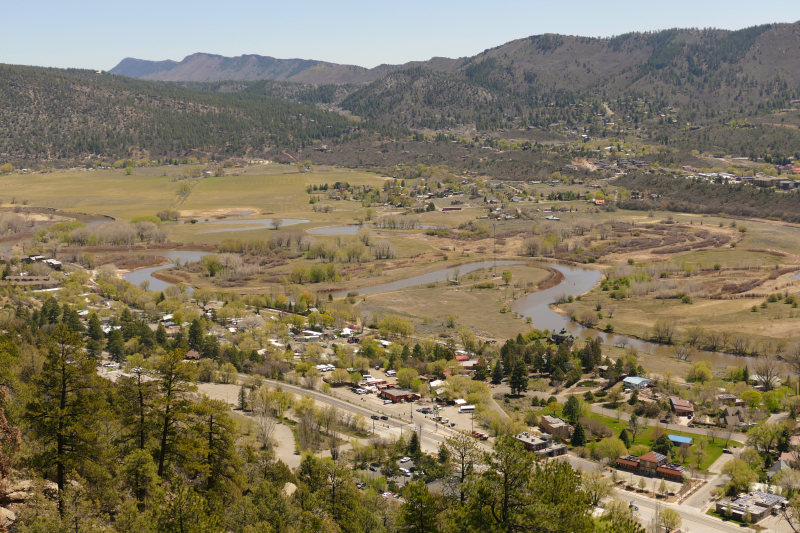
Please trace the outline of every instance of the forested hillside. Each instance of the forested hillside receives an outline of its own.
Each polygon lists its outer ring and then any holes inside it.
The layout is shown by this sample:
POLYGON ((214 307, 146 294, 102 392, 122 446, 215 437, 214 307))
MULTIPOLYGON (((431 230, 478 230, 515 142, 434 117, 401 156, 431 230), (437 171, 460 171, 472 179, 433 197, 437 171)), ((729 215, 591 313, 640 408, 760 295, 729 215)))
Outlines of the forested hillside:
POLYGON ((197 90, 193 88, 75 70, 68 71, 0 65, 0 155, 4 159, 53 161, 91 156, 129 157, 147 154, 152 158, 192 152, 227 157, 262 153, 273 146, 298 147, 316 140, 327 139, 343 140, 374 128, 366 123, 356 124, 341 115, 257 91, 197 90))

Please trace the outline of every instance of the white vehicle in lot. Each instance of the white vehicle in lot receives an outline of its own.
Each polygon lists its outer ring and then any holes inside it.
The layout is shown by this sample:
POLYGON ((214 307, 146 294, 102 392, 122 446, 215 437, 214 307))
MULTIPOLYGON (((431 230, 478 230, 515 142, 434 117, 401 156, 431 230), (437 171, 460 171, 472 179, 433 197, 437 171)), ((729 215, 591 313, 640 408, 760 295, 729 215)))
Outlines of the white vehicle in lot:
POLYGON ((355 392, 360 395, 366 394, 368 392, 364 389, 360 388, 357 388, 355 392))
POLYGON ((400 459, 400 463, 405 463, 411 461, 411 458, 406 456, 400 459))
POLYGON ((396 375, 396 371, 392 370, 389 370, 384 374, 388 377, 395 377, 396 375))
POLYGON ((393 403, 393 401, 388 399, 383 401, 384 405, 391 404, 393 403))
POLYGON ((463 405, 459 407, 459 413, 470 413, 475 411, 475 406, 473 405, 463 405))

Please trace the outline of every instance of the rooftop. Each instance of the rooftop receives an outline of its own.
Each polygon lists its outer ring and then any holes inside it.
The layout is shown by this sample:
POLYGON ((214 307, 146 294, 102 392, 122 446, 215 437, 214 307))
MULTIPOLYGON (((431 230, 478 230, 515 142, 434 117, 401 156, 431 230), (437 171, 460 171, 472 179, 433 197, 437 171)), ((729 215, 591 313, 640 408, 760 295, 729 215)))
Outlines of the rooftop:
POLYGON ((626 383, 638 384, 647 383, 651 381, 650 379, 636 376, 631 376, 623 379, 623 382, 626 383))
POLYGON ((693 438, 674 435, 669 435, 668 438, 674 443, 682 444, 686 443, 687 444, 691 444, 693 440, 693 438))

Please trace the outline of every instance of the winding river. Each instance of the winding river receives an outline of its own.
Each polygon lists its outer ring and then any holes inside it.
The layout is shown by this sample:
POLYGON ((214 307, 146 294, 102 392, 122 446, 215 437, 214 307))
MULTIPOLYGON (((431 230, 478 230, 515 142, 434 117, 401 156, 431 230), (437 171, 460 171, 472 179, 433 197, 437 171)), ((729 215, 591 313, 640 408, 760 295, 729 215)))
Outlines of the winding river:
MULTIPOLYGON (((161 291, 174 284, 163 281, 152 276, 152 274, 160 270, 169 269, 171 265, 159 266, 135 270, 124 275, 124 279, 132 284, 137 285, 146 280, 150 282, 149 291, 161 291)), ((210 252, 191 251, 183 250, 171 250, 169 251, 162 251, 154 252, 153 255, 158 255, 173 260, 180 257, 182 263, 197 261, 210 252)))
MULTIPOLYGON (((561 295, 580 295, 594 288, 601 279, 601 273, 594 269, 550 263, 543 264, 564 274, 564 280, 556 286, 541 291, 528 294, 514 301, 510 307, 523 318, 531 316, 533 327, 542 330, 546 329, 556 332, 564 328, 578 338, 592 338, 600 336, 607 345, 624 343, 643 352, 672 358, 671 350, 668 346, 586 328, 551 309, 550 305, 561 295)), ((399 280, 347 291, 339 291, 332 294, 336 298, 345 297, 350 291, 362 295, 378 294, 446 280, 447 276, 454 277, 457 269, 460 276, 482 269, 488 269, 496 265, 494 261, 481 261, 448 268, 399 280)), ((168 265, 136 270, 124 275, 126 280, 137 285, 144 280, 150 280, 150 291, 160 291, 173 284, 155 278, 151 275, 160 270, 169 269, 168 265)), ((694 355, 694 360, 707 360, 717 367, 737 366, 754 363, 752 357, 740 357, 723 353, 699 352, 694 355)), ((152 252, 170 259, 181 258, 183 262, 197 261, 210 252, 172 250, 152 252)), ((497 266, 526 264, 524 261, 502 260, 496 262, 497 266)))
MULTIPOLYGON (((352 289, 348 291, 341 291, 333 293, 334 298, 346 297, 349 292, 355 292, 361 295, 375 294, 393 291, 424 284, 445 281, 448 275, 451 277, 455 277, 455 270, 459 271, 459 276, 465 275, 477 270, 490 268, 496 265, 494 261, 484 261, 466 264, 408 278, 391 282, 366 287, 359 289, 352 289)), ((525 262, 504 260, 496 262, 498 266, 525 264, 525 262)))

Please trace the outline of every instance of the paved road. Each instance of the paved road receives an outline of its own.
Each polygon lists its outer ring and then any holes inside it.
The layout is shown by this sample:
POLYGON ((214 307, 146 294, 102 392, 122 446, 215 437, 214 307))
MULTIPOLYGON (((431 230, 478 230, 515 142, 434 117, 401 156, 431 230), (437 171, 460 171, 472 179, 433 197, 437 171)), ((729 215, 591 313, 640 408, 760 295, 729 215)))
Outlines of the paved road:
MULTIPOLYGON (((414 408, 414 404, 408 404, 410 411, 406 413, 384 412, 358 402, 352 402, 337 395, 329 395, 277 381, 265 379, 264 382, 274 387, 279 385, 285 390, 301 395, 312 397, 316 401, 336 406, 337 408, 361 414, 367 418, 370 423, 374 422, 377 434, 381 434, 381 425, 388 426, 389 432, 398 434, 403 431, 409 431, 412 426, 410 413, 414 408), (371 420, 372 414, 387 415, 390 419, 375 421, 371 420)), ((448 437, 457 433, 454 429, 444 427, 418 413, 413 417, 413 426, 421 429, 420 436, 423 443, 438 449, 439 444, 443 442, 448 437)), ((486 451, 490 451, 491 447, 479 441, 478 445, 486 451)), ((246 375, 240 374, 240 380, 244 379, 246 375)))

